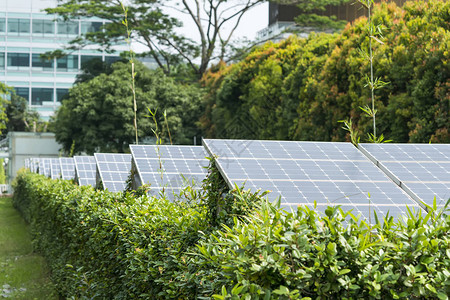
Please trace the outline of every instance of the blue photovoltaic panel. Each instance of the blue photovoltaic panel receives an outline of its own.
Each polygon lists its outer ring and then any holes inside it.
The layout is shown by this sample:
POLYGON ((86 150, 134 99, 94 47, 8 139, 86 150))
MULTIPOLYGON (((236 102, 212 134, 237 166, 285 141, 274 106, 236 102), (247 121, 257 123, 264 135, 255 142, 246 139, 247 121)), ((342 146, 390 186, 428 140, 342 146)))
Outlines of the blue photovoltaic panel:
POLYGON ((50 177, 53 179, 60 179, 61 177, 61 170, 60 163, 58 158, 51 158, 50 161, 50 177))
POLYGON ((417 201, 432 206, 435 196, 437 205, 442 206, 447 202, 450 197, 450 144, 360 144, 359 148, 401 187, 417 201))
POLYGON ((345 210, 352 209, 354 214, 360 214, 369 221, 372 216, 369 212, 376 211, 379 217, 384 216, 388 213, 395 217, 406 213, 406 206, 419 208, 415 202, 389 178, 350 143, 278 141, 224 140, 216 140, 204 139, 203 143, 210 154, 216 157, 217 166, 231 189, 236 184, 252 190, 272 191, 268 196, 272 201, 281 196, 281 205, 287 209, 293 210, 300 205, 306 205, 312 208, 316 200, 318 209, 323 211, 328 205, 339 205, 345 210))
POLYGON ((75 175, 75 168, 74 159, 71 157, 61 157, 60 160, 61 175, 62 179, 66 180, 70 180, 74 179, 75 175))
POLYGON ((34 157, 35 158, 30 158, 29 161, 29 168, 31 172, 36 173, 37 173, 40 161, 40 158, 34 157))
POLYGON ((139 185, 146 184, 150 184, 150 194, 157 194, 162 192, 172 199, 174 194, 178 194, 185 186, 190 186, 198 190, 204 178, 205 179, 207 171, 204 167, 208 166, 209 162, 206 158, 207 154, 203 147, 199 146, 145 145, 130 145, 134 164, 140 181, 139 185))
POLYGON ((39 162, 39 174, 49 177, 51 177, 50 158, 41 158, 39 162))
POLYGON ((95 187, 96 183, 96 162, 94 156, 74 156, 75 167, 76 171, 76 177, 80 186, 89 185, 95 187))
POLYGON ((131 154, 113 154, 95 153, 94 155, 96 160, 97 168, 98 172, 103 184, 104 189, 107 189, 112 192, 121 192, 125 190, 126 186, 126 182, 130 173, 131 167, 131 154))

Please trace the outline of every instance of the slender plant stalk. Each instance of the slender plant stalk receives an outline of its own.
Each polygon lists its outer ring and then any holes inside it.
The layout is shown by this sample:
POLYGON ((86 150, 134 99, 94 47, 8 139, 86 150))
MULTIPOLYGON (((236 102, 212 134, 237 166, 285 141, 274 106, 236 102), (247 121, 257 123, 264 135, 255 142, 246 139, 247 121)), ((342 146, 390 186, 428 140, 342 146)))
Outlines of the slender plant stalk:
POLYGON ((134 117, 133 124, 135 131, 135 139, 136 139, 135 143, 138 144, 138 138, 137 115, 137 106, 136 99, 135 78, 136 74, 135 69, 135 54, 133 50, 131 48, 131 31, 129 27, 128 20, 127 15, 128 17, 128 8, 124 5, 122 1, 120 1, 124 14, 124 20, 122 20, 122 24, 126 27, 127 35, 126 41, 128 46, 129 54, 129 59, 131 66, 132 77, 131 88, 133 97, 133 101, 134 117))
POLYGON ((371 16, 372 1, 368 1, 367 5, 368 9, 368 14, 369 34, 370 34, 369 39, 369 52, 370 60, 371 86, 370 84, 371 90, 372 111, 373 113, 372 115, 373 119, 373 135, 375 140, 376 138, 376 116, 375 112, 374 87, 375 89, 374 82, 373 61, 372 36, 373 37, 374 35, 372 23, 371 16))

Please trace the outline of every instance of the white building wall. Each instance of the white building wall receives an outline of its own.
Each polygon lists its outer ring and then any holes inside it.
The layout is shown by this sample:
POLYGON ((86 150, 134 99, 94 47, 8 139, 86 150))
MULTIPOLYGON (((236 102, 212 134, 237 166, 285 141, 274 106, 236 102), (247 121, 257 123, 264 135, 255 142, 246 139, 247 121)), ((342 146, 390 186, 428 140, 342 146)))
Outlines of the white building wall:
POLYGON ((41 10, 51 7, 56 7, 58 0, 0 0, 0 81, 15 88, 16 93, 28 99, 29 107, 39 112, 44 119, 48 120, 60 104, 63 96, 73 84, 81 66, 81 62, 88 60, 90 56, 100 58, 104 61, 115 59, 121 51, 127 50, 127 46, 123 44, 116 46, 117 54, 111 55, 91 48, 73 52, 65 59, 69 61, 53 59, 52 65, 42 66, 37 62, 39 54, 49 51, 60 49, 84 30, 93 22, 97 25, 103 21, 99 19, 78 20, 67 29, 68 33, 61 32, 65 27, 63 22, 54 22, 55 16, 48 15, 41 10))

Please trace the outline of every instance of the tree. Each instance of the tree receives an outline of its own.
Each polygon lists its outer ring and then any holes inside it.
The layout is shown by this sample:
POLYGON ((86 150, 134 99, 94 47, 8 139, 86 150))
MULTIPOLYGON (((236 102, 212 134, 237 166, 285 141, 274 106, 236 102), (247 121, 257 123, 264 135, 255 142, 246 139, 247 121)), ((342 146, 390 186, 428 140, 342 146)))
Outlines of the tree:
POLYGON ((12 89, 1 82, 0 83, 0 135, 2 132, 2 130, 6 128, 7 116, 5 112, 5 108, 7 104, 7 101, 6 96, 10 94, 12 89))
POLYGON ((7 123, 6 124, 6 131, 2 133, 5 137, 7 133, 13 131, 45 131, 46 124, 40 120, 39 112, 33 111, 28 110, 27 100, 19 96, 12 92, 11 95, 11 100, 7 101, 6 108, 7 123))
MULTIPOLYGON (((69 152, 73 144, 75 153, 86 152, 91 154, 97 151, 108 152, 128 152, 128 145, 134 142, 134 135, 133 119, 134 115, 132 97, 129 86, 123 83, 130 82, 131 72, 128 64, 119 62, 112 65, 112 72, 108 74, 102 74, 90 80, 76 85, 70 89, 69 94, 60 107, 52 124, 52 129, 55 133, 57 141, 62 144, 65 151, 69 152)), ((183 144, 190 143, 195 135, 199 133, 195 123, 203 109, 201 105, 202 94, 200 89, 192 85, 187 86, 178 84, 172 79, 164 75, 161 70, 151 71, 138 62, 136 68, 136 89, 138 129, 138 134, 141 142, 152 137, 152 129, 156 128, 151 118, 146 117, 150 112, 146 109, 157 110, 157 120, 159 127, 165 128, 169 127, 174 143, 183 144), (166 125, 163 115, 165 111, 167 116, 167 123, 166 125)), ((163 131, 162 135, 167 137, 163 131)))
MULTIPOLYGON (((170 74, 173 67, 181 62, 187 63, 200 78, 207 69, 212 61, 225 59, 235 31, 245 13, 253 7, 267 0, 197 0, 193 1, 181 0, 130 0, 127 15, 128 26, 131 30, 131 40, 144 46, 148 50, 141 55, 149 55, 154 58, 158 65, 166 74, 170 74), (197 41, 191 39, 176 33, 176 29, 183 26, 181 21, 169 15, 169 10, 184 14, 194 22, 197 41)), ((103 47, 108 51, 112 50, 112 45, 125 40, 126 34, 122 23, 124 16, 120 0, 62 0, 56 8, 45 9, 47 13, 56 14, 66 21, 83 17, 99 17, 107 21, 99 31, 86 33, 71 41, 69 46, 64 50, 76 50, 94 42, 103 47)), ((51 53, 54 56, 64 55, 61 51, 51 53)))

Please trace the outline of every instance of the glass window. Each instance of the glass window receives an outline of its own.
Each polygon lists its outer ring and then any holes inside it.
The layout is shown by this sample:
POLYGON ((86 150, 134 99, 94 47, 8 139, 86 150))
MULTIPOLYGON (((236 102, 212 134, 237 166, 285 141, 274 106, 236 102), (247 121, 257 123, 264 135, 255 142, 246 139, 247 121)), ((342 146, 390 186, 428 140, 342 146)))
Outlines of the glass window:
POLYGON ((56 99, 58 102, 62 102, 63 99, 65 99, 69 92, 69 89, 65 89, 60 88, 56 89, 56 99))
POLYGON ((103 25, 102 22, 82 22, 81 25, 81 33, 84 34, 90 32, 95 32, 100 31, 101 26, 103 25))
POLYGON ((41 58, 41 54, 32 54, 32 67, 35 68, 41 68, 44 70, 52 71, 53 69, 53 59, 48 60, 50 59, 41 58))
POLYGON ((32 91, 31 96, 32 94, 31 103, 33 105, 42 105, 43 101, 49 102, 53 102, 53 89, 51 88, 32 88, 32 91))
POLYGON ((57 33, 63 35, 78 35, 78 22, 74 21, 69 21, 65 22, 61 21, 57 23, 57 33))
POLYGON ((33 34, 53 34, 54 32, 54 22, 51 20, 46 20, 34 19, 32 23, 33 26, 32 29, 33 34))
POLYGON ((6 28, 5 23, 5 18, 0 18, 0 32, 5 32, 5 26, 6 28))
POLYGON ((4 69, 5 65, 5 54, 6 53, 0 52, 0 68, 3 69, 4 69))
POLYGON ((29 61, 30 56, 29 53, 8 53, 7 58, 7 66, 10 67, 28 67, 30 66, 29 61))
POLYGON ((57 59, 57 70, 60 71, 77 71, 78 69, 78 56, 74 55, 67 55, 67 56, 57 59))
POLYGON ((105 62, 108 64, 112 64, 118 61, 122 60, 123 59, 119 56, 105 56, 105 62))
POLYGON ((12 19, 8 19, 8 32, 11 33, 25 34, 30 32, 30 20, 28 19, 22 19, 10 18, 12 19))
POLYGON ((28 101, 29 101, 29 88, 27 87, 14 87, 14 88, 16 95, 17 95, 24 98, 28 101))
POLYGON ((102 61, 102 57, 101 56, 87 55, 82 55, 81 58, 81 65, 82 69, 86 64, 88 64, 90 61, 92 64, 93 60, 102 61))

